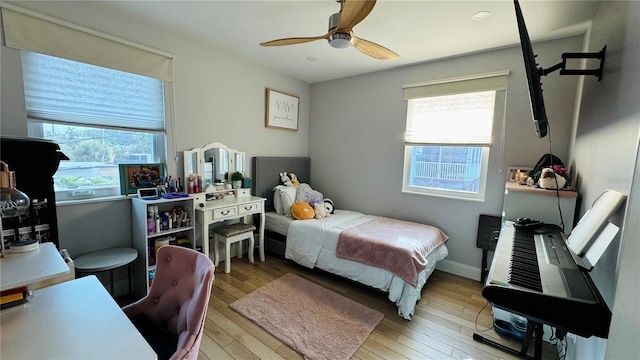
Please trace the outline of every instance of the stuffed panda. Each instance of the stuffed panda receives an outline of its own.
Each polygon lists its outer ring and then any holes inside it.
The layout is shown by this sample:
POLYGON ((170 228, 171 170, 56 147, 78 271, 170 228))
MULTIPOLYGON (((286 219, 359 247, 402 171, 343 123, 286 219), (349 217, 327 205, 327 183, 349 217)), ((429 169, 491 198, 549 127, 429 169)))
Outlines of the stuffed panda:
POLYGON ((325 198, 324 200, 323 198, 324 207, 325 209, 327 214, 333 214, 334 212, 334 204, 332 200, 327 198, 325 198))

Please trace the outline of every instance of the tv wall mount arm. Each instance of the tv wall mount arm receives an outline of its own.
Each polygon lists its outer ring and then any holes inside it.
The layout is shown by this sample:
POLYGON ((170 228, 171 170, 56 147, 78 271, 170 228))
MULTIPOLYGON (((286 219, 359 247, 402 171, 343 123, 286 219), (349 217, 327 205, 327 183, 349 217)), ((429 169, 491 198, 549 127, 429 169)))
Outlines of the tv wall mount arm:
POLYGON ((560 70, 560 75, 595 75, 599 82, 602 78, 606 51, 606 44, 600 52, 578 53, 562 53, 562 62, 559 63, 546 69, 538 68, 539 76, 545 76, 555 71, 560 70), (566 69, 566 65, 567 59, 597 59, 601 61, 598 69, 566 69))

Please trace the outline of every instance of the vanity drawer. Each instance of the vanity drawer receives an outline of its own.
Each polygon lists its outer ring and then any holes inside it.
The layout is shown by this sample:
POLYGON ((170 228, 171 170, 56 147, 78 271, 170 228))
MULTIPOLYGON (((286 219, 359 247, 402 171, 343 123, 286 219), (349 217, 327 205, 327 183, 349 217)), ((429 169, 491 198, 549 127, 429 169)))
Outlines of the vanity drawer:
POLYGON ((246 197, 251 196, 250 191, 251 189, 246 188, 236 189, 237 193, 237 197, 246 197))
POLYGON ((238 207, 236 206, 231 206, 229 207, 221 208, 213 210, 213 219, 222 219, 224 218, 236 216, 238 213, 238 207))
POLYGON ((261 202, 255 202, 257 203, 252 203, 242 204, 238 206, 239 213, 240 215, 250 213, 260 212, 262 204, 261 202))

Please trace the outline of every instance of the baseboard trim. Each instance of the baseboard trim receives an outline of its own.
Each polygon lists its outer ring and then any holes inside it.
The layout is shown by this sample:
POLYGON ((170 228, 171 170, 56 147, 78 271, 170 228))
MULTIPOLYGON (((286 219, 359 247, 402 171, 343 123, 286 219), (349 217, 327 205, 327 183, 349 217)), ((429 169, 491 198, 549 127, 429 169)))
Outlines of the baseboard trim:
POLYGON ((481 274, 481 270, 479 267, 475 267, 445 259, 440 261, 436 265, 436 269, 453 274, 457 275, 474 280, 480 281, 481 274))

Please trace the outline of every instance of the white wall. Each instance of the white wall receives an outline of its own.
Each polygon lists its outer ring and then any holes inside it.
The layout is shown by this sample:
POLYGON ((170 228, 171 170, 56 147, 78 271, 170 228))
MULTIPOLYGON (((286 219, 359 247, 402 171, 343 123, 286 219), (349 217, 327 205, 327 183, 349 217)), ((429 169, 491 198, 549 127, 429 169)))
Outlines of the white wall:
MULTIPOLYGON (((250 158, 257 155, 282 156, 306 156, 308 151, 310 84, 279 74, 262 65, 247 61, 215 45, 159 27, 103 6, 98 2, 57 1, 53 2, 17 1, 10 3, 35 11, 147 46, 175 54, 175 113, 178 126, 177 151, 181 152, 214 141, 218 141, 247 153, 247 168, 250 173, 250 158), (297 132, 265 128, 265 90, 268 87, 298 95, 300 99, 300 124, 297 132)), ((73 258, 86 252, 131 243, 131 214, 129 201, 78 204, 58 207, 60 246, 69 250, 73 258), (108 232, 103 229, 117 229, 108 232)), ((26 121, 19 52, 0 46, 1 74, 0 92, 1 96, 0 135, 26 136, 26 121)), ((181 154, 178 161, 170 154, 168 163, 169 175, 182 176, 183 163, 181 154)), ((173 136, 169 133, 168 140, 171 146, 173 136)))
MULTIPOLYGON (((175 108, 178 127, 177 151, 184 151, 214 141, 222 142, 230 147, 246 151, 249 158, 256 155, 307 156, 308 125, 310 98, 310 84, 279 74, 259 64, 247 61, 214 44, 203 42, 189 35, 182 35, 168 29, 158 27, 140 19, 104 6, 97 2, 55 1, 11 1, 10 3, 134 42, 175 54, 175 108), (300 128, 298 132, 286 131, 264 128, 266 86, 300 96, 300 128)), ((169 160, 169 173, 176 173, 176 169, 182 169, 181 158, 178 166, 169 160)), ((11 93, 20 89, 10 89, 11 93)))
MULTIPOLYGON (((606 359, 636 359, 640 353, 640 301, 640 288, 638 259, 640 255, 638 221, 640 217, 638 206, 638 149, 640 130, 640 108, 637 103, 640 89, 640 3, 633 1, 607 1, 602 4, 593 22, 586 51, 599 51, 603 45, 608 45, 603 80, 599 82, 585 78, 581 107, 576 128, 575 145, 572 151, 572 167, 578 176, 577 186, 582 198, 580 214, 584 213, 598 196, 608 188, 628 194, 628 208, 622 207, 611 220, 622 228, 621 235, 609 248, 592 273, 592 277, 613 311, 613 317, 606 352, 606 359)), ((604 348, 593 348, 599 341, 595 339, 578 339, 575 350, 568 352, 567 359, 598 358, 604 355, 604 348)))
MULTIPOLYGON (((313 185, 326 196, 332 198, 338 208, 345 208, 435 225, 443 229, 451 238, 447 245, 450 251, 447 261, 457 264, 461 274, 479 277, 481 251, 475 247, 479 214, 501 215, 506 175, 500 173, 500 147, 501 124, 495 124, 489 164, 489 176, 486 199, 483 203, 401 193, 406 115, 406 103, 403 99, 402 85, 412 83, 506 70, 510 71, 507 96, 505 165, 535 165, 541 156, 549 151, 548 138, 540 139, 536 137, 530 109, 521 50, 518 46, 494 51, 320 83, 312 85, 312 98, 309 147, 309 154, 311 158, 313 185)), ((555 72, 542 81, 553 142, 553 152, 566 162, 568 151, 577 81, 576 77, 560 77, 555 72)), ((580 51, 583 37, 573 37, 534 45, 540 64, 546 68, 559 62, 561 53, 567 51, 580 51)))

